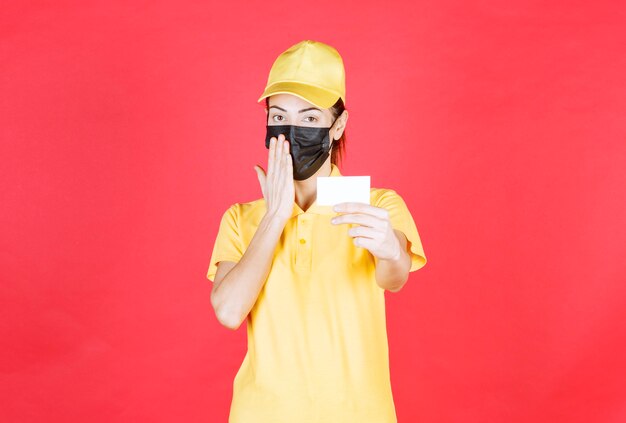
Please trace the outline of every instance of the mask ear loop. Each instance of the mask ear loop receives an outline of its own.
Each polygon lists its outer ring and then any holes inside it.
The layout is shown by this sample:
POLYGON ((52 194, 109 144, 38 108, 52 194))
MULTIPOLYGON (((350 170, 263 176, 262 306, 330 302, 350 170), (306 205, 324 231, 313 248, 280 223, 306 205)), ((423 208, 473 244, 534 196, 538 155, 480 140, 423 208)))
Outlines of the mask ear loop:
POLYGON ((339 120, 339 117, 337 117, 333 122, 329 128, 329 139, 330 137, 329 152, 332 147, 333 147, 335 139, 334 140, 334 136, 330 136, 330 131, 333 127, 335 123, 339 120))

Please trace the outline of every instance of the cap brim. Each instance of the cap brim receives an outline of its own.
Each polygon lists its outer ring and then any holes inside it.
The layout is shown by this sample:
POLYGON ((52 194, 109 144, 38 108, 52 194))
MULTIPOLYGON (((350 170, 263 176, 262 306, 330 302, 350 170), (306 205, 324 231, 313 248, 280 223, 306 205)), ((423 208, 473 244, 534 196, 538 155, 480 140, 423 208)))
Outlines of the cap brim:
POLYGON ((337 102, 340 96, 336 93, 317 87, 311 85, 294 82, 277 82, 266 88, 262 95, 257 101, 258 103, 265 98, 275 94, 289 94, 294 95, 316 106, 324 109, 329 108, 337 102))

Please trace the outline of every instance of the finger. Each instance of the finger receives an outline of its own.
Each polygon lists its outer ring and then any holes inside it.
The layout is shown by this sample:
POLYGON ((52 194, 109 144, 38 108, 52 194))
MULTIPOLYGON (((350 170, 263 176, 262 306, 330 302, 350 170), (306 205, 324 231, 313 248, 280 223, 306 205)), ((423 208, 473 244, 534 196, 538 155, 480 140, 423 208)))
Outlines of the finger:
POLYGON ((386 209, 370 205, 365 203, 355 202, 342 202, 344 203, 339 203, 334 206, 333 210, 337 212, 352 213, 359 213, 371 215, 377 217, 381 219, 385 219, 389 213, 386 209))
POLYGON ((266 171, 265 170, 262 166, 257 164, 256 166, 255 164, 255 167, 259 172, 262 176, 264 176, 266 175, 266 171))
POLYGON ((257 165, 256 167, 255 165, 255 169, 260 184, 263 196, 265 199, 265 177, 264 172, 261 167, 257 165))
POLYGON ((254 169, 257 174, 259 178, 264 178, 266 173, 265 174, 265 170, 259 165, 256 165, 255 164, 254 169))
POLYGON ((348 235, 352 237, 361 237, 371 239, 375 239, 382 240, 384 235, 382 232, 378 231, 374 228, 359 225, 348 229, 348 235))
POLYGON ((273 178, 277 175, 279 174, 281 164, 280 161, 281 156, 280 153, 282 150, 282 134, 280 134, 276 137, 276 141, 274 151, 274 174, 273 178))
POLYGON ((284 160, 285 168, 285 172, 288 168, 288 160, 290 156, 290 145, 289 141, 286 140, 285 143, 284 150, 284 154, 285 162, 284 160))
POLYGON ((290 144, 287 149, 287 165, 286 163, 287 169, 287 175, 286 180, 287 178, 288 183, 293 183, 293 163, 292 161, 293 159, 290 152, 290 144))
POLYGON ((281 157, 281 167, 280 174, 281 186, 281 190, 284 189, 285 185, 285 180, 287 176, 287 164, 288 146, 287 148, 288 142, 284 139, 281 144, 282 144, 281 157))
POLYGON ((355 237, 357 238, 353 238, 353 244, 357 247, 359 247, 367 249, 371 251, 372 250, 376 247, 376 240, 374 240, 370 238, 360 237, 355 237))
POLYGON ((268 168, 267 175, 269 175, 273 174, 274 166, 274 161, 275 161, 274 157, 275 153, 276 137, 271 137, 270 142, 270 148, 268 154, 268 168))
POLYGON ((337 216, 330 220, 333 225, 342 224, 357 224, 374 228, 380 228, 382 224, 386 221, 379 218, 371 215, 359 213, 349 213, 337 216))
POLYGON ((285 136, 282 134, 278 134, 278 139, 276 143, 276 151, 274 152, 276 160, 276 163, 279 163, 283 153, 283 144, 285 140, 285 136))

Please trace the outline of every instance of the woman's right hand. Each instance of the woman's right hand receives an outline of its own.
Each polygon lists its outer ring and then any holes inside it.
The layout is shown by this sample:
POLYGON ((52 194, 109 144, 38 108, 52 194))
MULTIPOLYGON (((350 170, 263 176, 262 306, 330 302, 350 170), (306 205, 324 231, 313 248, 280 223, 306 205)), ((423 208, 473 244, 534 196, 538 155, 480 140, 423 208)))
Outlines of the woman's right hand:
POLYGON ((268 170, 266 174, 262 167, 258 165, 254 167, 258 177, 262 192, 266 202, 266 212, 286 222, 291 217, 293 210, 295 198, 295 191, 293 177, 293 169, 292 158, 289 151, 290 144, 285 139, 284 133, 277 137, 271 137, 268 158, 268 170))

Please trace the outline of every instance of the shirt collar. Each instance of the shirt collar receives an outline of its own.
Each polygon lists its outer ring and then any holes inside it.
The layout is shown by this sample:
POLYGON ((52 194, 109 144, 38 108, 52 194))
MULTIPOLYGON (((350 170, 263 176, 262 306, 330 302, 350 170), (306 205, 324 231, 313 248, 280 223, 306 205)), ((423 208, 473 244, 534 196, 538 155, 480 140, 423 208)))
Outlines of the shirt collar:
MULTIPOLYGON (((336 213, 332 208, 332 206, 323 206, 317 204, 317 197, 316 199, 306 211, 306 212, 302 210, 298 204, 294 201, 293 209, 291 218, 303 213, 310 214, 331 215, 335 215, 336 213)), ((338 176, 342 176, 341 172, 340 172, 338 167, 333 163, 331 163, 331 172, 329 176, 334 177, 338 176)))

